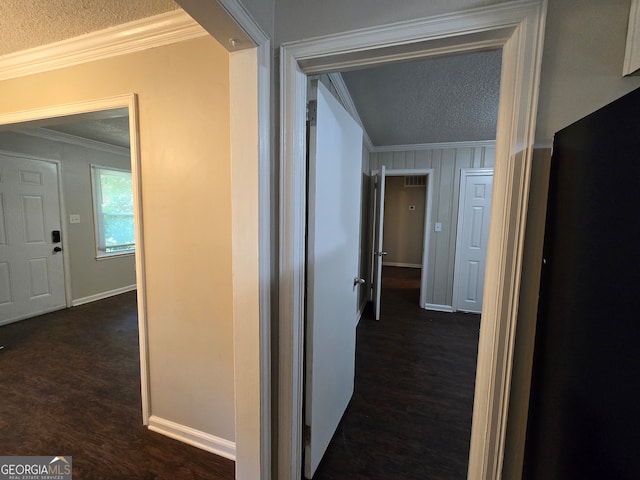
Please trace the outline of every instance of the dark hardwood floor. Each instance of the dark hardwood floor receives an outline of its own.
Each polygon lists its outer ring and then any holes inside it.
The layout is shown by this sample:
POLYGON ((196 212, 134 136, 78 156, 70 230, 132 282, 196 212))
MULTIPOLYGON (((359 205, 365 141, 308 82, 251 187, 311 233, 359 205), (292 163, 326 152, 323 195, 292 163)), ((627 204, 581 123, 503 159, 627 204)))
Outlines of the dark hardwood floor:
POLYGON ((150 431, 142 426, 140 389, 138 333, 135 292, 0 327, 0 343, 6 347, 0 351, 0 455, 69 455, 73 457, 73 479, 199 479, 230 480, 234 478, 233 462, 150 431))
MULTIPOLYGON (((89 304, 0 327, 0 378, 0 455, 72 455, 75 479, 198 479, 233 480, 235 463, 147 430, 141 423, 137 316, 134 292, 89 304)), ((376 322, 367 310, 358 327, 355 395, 315 476, 315 480, 466 479, 479 324, 479 315, 429 312, 418 308, 419 270, 385 267, 381 322, 376 322)))
POLYGON ((329 448, 315 475, 313 480, 438 480, 466 479, 467 471, 480 315, 456 314, 427 311, 419 308, 419 269, 384 267, 381 318, 377 323, 368 310, 361 320, 357 332, 355 393, 329 448))

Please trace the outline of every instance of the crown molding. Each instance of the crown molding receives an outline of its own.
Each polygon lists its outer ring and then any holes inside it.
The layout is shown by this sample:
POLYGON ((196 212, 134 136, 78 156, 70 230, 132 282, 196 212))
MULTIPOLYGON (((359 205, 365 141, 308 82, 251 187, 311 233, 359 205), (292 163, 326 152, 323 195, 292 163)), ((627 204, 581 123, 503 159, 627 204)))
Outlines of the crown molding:
POLYGON ((496 140, 482 140, 480 141, 470 141, 448 142, 416 144, 400 145, 374 146, 371 151, 374 153, 388 152, 411 151, 423 150, 444 149, 471 148, 494 147, 496 146, 496 140))
POLYGON ((65 133, 45 128, 39 128, 17 129, 10 130, 16 133, 27 135, 52 141, 66 143, 90 149, 118 155, 130 157, 130 149, 125 147, 118 146, 65 133))
POLYGON ((152 48, 208 35, 206 31, 183 10, 179 9, 170 12, 108 28, 51 44, 0 56, 0 81, 44 72, 152 48))

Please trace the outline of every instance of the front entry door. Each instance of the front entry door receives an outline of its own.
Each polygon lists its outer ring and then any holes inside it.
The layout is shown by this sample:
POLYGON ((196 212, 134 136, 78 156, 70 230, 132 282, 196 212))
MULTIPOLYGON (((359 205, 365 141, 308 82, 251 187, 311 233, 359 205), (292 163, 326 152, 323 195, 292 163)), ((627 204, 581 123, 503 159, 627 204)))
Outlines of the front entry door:
POLYGON ((325 87, 316 81, 312 81, 310 97, 310 127, 309 132, 307 294, 305 385, 305 477, 311 478, 317 468, 351 398, 354 389, 357 304, 360 281, 358 275, 361 199, 362 155, 362 129, 325 87))
POLYGON ((493 173, 492 169, 463 169, 461 173, 460 196, 454 277, 454 285, 453 304, 454 310, 477 313, 481 313, 482 307, 487 248, 490 218, 493 173))
POLYGON ((63 264, 60 233, 61 226, 57 163, 16 157, 0 153, 0 325, 66 307, 63 264))

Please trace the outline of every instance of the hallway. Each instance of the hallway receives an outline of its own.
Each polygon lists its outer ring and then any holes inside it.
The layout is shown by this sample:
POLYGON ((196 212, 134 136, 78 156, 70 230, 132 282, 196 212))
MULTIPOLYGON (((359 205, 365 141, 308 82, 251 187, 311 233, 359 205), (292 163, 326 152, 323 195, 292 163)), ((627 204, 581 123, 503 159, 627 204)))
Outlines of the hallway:
POLYGON ((322 462, 313 480, 389 480, 414 479, 445 480, 466 479, 467 469, 480 315, 426 311, 418 307, 420 270, 384 266, 381 321, 375 322, 369 310, 365 311, 357 332, 355 393, 322 462))

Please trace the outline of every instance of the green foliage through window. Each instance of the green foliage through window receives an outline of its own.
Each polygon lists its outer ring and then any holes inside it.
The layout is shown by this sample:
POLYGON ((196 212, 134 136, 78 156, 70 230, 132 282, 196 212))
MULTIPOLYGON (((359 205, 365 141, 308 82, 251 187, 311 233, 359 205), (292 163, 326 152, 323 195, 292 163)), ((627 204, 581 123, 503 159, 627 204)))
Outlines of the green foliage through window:
POLYGON ((134 216, 131 172, 96 166, 92 166, 92 172, 94 192, 94 206, 96 222, 96 235, 98 255, 125 253, 135 250, 134 221, 134 216))

